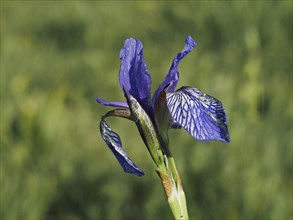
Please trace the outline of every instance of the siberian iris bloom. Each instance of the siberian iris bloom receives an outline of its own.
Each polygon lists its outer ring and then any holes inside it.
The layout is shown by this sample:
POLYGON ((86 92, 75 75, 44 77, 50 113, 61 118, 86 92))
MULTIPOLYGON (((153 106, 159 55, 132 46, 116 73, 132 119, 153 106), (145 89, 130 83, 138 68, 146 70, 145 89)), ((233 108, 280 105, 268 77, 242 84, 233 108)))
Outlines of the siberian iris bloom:
MULTIPOLYGON (((144 172, 134 164, 123 149, 121 140, 117 133, 112 130, 105 121, 106 117, 113 116, 125 118, 135 122, 142 138, 149 151, 152 158, 157 166, 157 171, 162 181, 168 200, 171 196, 173 188, 178 191, 182 190, 181 183, 175 165, 174 161, 169 149, 169 145, 168 130, 172 128, 183 128, 192 136, 198 140, 203 141, 218 140, 224 142, 229 142, 229 135, 224 108, 219 100, 203 93, 195 88, 184 86, 175 91, 179 78, 178 66, 181 60, 190 52, 194 49, 196 43, 191 36, 187 36, 183 50, 177 54, 174 58, 168 73, 151 98, 151 87, 152 81, 145 62, 143 54, 143 46, 140 40, 131 38, 126 40, 120 54, 121 64, 119 74, 119 81, 121 89, 127 101, 107 101, 98 97, 96 99, 97 102, 105 106, 111 106, 117 108, 108 112, 101 118, 100 127, 100 131, 103 139, 114 154, 125 172, 132 173, 138 176, 144 175, 144 172)), ((180 204, 175 205, 175 208, 170 204, 173 214, 181 211, 175 210, 182 205, 180 204)), ((178 218, 184 217, 184 213, 180 213, 178 218)))

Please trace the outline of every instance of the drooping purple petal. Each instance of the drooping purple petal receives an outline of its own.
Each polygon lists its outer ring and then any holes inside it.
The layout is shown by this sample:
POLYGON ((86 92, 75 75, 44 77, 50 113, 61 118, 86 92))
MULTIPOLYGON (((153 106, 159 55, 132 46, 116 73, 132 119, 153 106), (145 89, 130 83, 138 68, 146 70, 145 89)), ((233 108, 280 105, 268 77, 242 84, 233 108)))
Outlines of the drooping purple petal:
POLYGON ((121 108, 128 108, 128 106, 127 102, 115 101, 109 101, 102 99, 98 97, 96 97, 96 101, 100 104, 101 104, 105 106, 109 106, 121 108))
POLYGON ((179 79, 179 75, 178 68, 179 62, 190 52, 191 52, 196 45, 196 43, 191 36, 187 36, 185 41, 185 45, 183 50, 174 57, 173 61, 168 73, 164 79, 162 83, 156 91, 153 97, 152 102, 152 106, 154 106, 155 101, 162 90, 169 84, 170 84, 167 90, 167 92, 172 92, 175 90, 177 83, 179 79))
POLYGON ((130 173, 132 173, 138 176, 140 176, 144 175, 144 172, 135 165, 128 156, 124 150, 123 150, 121 141, 119 135, 110 129, 110 128, 104 120, 103 117, 100 123, 100 131, 103 139, 107 144, 111 150, 114 154, 120 164, 125 172, 130 173))
POLYGON ((215 98, 205 94, 201 92, 195 88, 187 87, 183 87, 178 90, 171 93, 167 93, 167 105, 175 124, 180 125, 190 134, 197 139, 203 141, 215 140, 219 140, 223 142, 228 142, 230 141, 228 129, 226 121, 226 115, 223 107, 221 102, 215 98))
POLYGON ((141 104, 144 109, 148 109, 150 105, 150 98, 151 78, 144 60, 143 51, 143 46, 140 40, 131 38, 126 40, 123 48, 120 53, 121 64, 120 68, 119 79, 121 88, 123 91, 123 88, 133 96, 141 104))

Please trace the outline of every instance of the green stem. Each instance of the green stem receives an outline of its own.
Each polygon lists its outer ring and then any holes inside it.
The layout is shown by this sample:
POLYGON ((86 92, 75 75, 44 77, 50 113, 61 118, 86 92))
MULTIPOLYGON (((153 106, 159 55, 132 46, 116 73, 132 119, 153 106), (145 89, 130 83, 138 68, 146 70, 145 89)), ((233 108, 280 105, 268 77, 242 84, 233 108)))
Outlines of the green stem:
POLYGON ((161 180, 166 196, 167 196, 169 205, 171 209, 173 215, 176 220, 178 219, 182 220, 183 219, 189 219, 187 209, 185 194, 183 190, 183 189, 180 178, 177 172, 176 167, 173 156, 169 156, 165 162, 166 164, 166 172, 163 171, 159 169, 157 172, 161 180))

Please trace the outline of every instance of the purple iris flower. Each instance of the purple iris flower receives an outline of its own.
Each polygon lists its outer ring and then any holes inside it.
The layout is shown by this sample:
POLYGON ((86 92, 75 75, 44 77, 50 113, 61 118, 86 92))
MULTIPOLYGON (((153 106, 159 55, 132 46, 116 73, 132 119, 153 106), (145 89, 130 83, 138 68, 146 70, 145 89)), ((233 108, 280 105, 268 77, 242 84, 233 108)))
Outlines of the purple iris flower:
POLYGON ((156 133, 160 140, 164 132, 160 131, 161 127, 174 128, 184 128, 190 135, 199 140, 203 141, 218 140, 224 142, 229 142, 229 134, 227 125, 225 112, 221 102, 215 98, 201 92, 197 88, 183 87, 175 91, 179 78, 178 66, 180 61, 197 45, 191 36, 186 36, 184 49, 174 57, 172 64, 167 74, 162 83, 155 92, 151 99, 151 78, 146 65, 143 54, 143 46, 140 40, 131 38, 126 40, 123 48, 120 53, 121 66, 120 67, 119 78, 120 86, 128 102, 112 101, 107 101, 97 97, 96 101, 102 105, 116 107, 117 109, 108 112, 102 119, 100 125, 100 129, 102 137, 114 154, 125 172, 133 173, 139 176, 144 174, 130 159, 122 148, 122 144, 120 138, 106 123, 104 119, 110 116, 116 116, 125 118, 136 121, 133 115, 136 108, 132 106, 134 101, 149 118, 156 133), (160 118, 167 114, 157 113, 163 109, 165 104, 168 117, 168 122, 160 118))

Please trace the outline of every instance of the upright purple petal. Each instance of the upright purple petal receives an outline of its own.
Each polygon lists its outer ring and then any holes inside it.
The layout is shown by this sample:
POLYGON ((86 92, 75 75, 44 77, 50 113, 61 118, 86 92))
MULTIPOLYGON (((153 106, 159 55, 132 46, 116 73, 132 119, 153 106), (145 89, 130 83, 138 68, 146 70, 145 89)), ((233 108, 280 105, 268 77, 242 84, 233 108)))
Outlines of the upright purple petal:
POLYGON ((126 40, 123 48, 120 53, 121 64, 120 68, 119 79, 121 88, 123 91, 123 88, 133 96, 141 104, 144 109, 148 109, 150 105, 150 98, 151 78, 144 60, 143 53, 143 46, 140 40, 131 38, 126 40))
POLYGON ((101 104, 105 106, 109 106, 121 108, 128 108, 128 106, 127 102, 115 101, 109 101, 102 99, 98 97, 96 97, 96 101, 100 104, 101 104))
POLYGON ((191 52, 196 45, 196 43, 191 36, 187 36, 185 41, 185 45, 183 50, 174 57, 173 61, 168 73, 164 79, 162 83, 156 91, 153 97, 152 104, 153 107, 155 102, 155 101, 162 90, 169 84, 170 84, 168 87, 167 92, 172 92, 175 90, 177 83, 179 79, 179 75, 178 68, 179 62, 190 52, 191 52))

